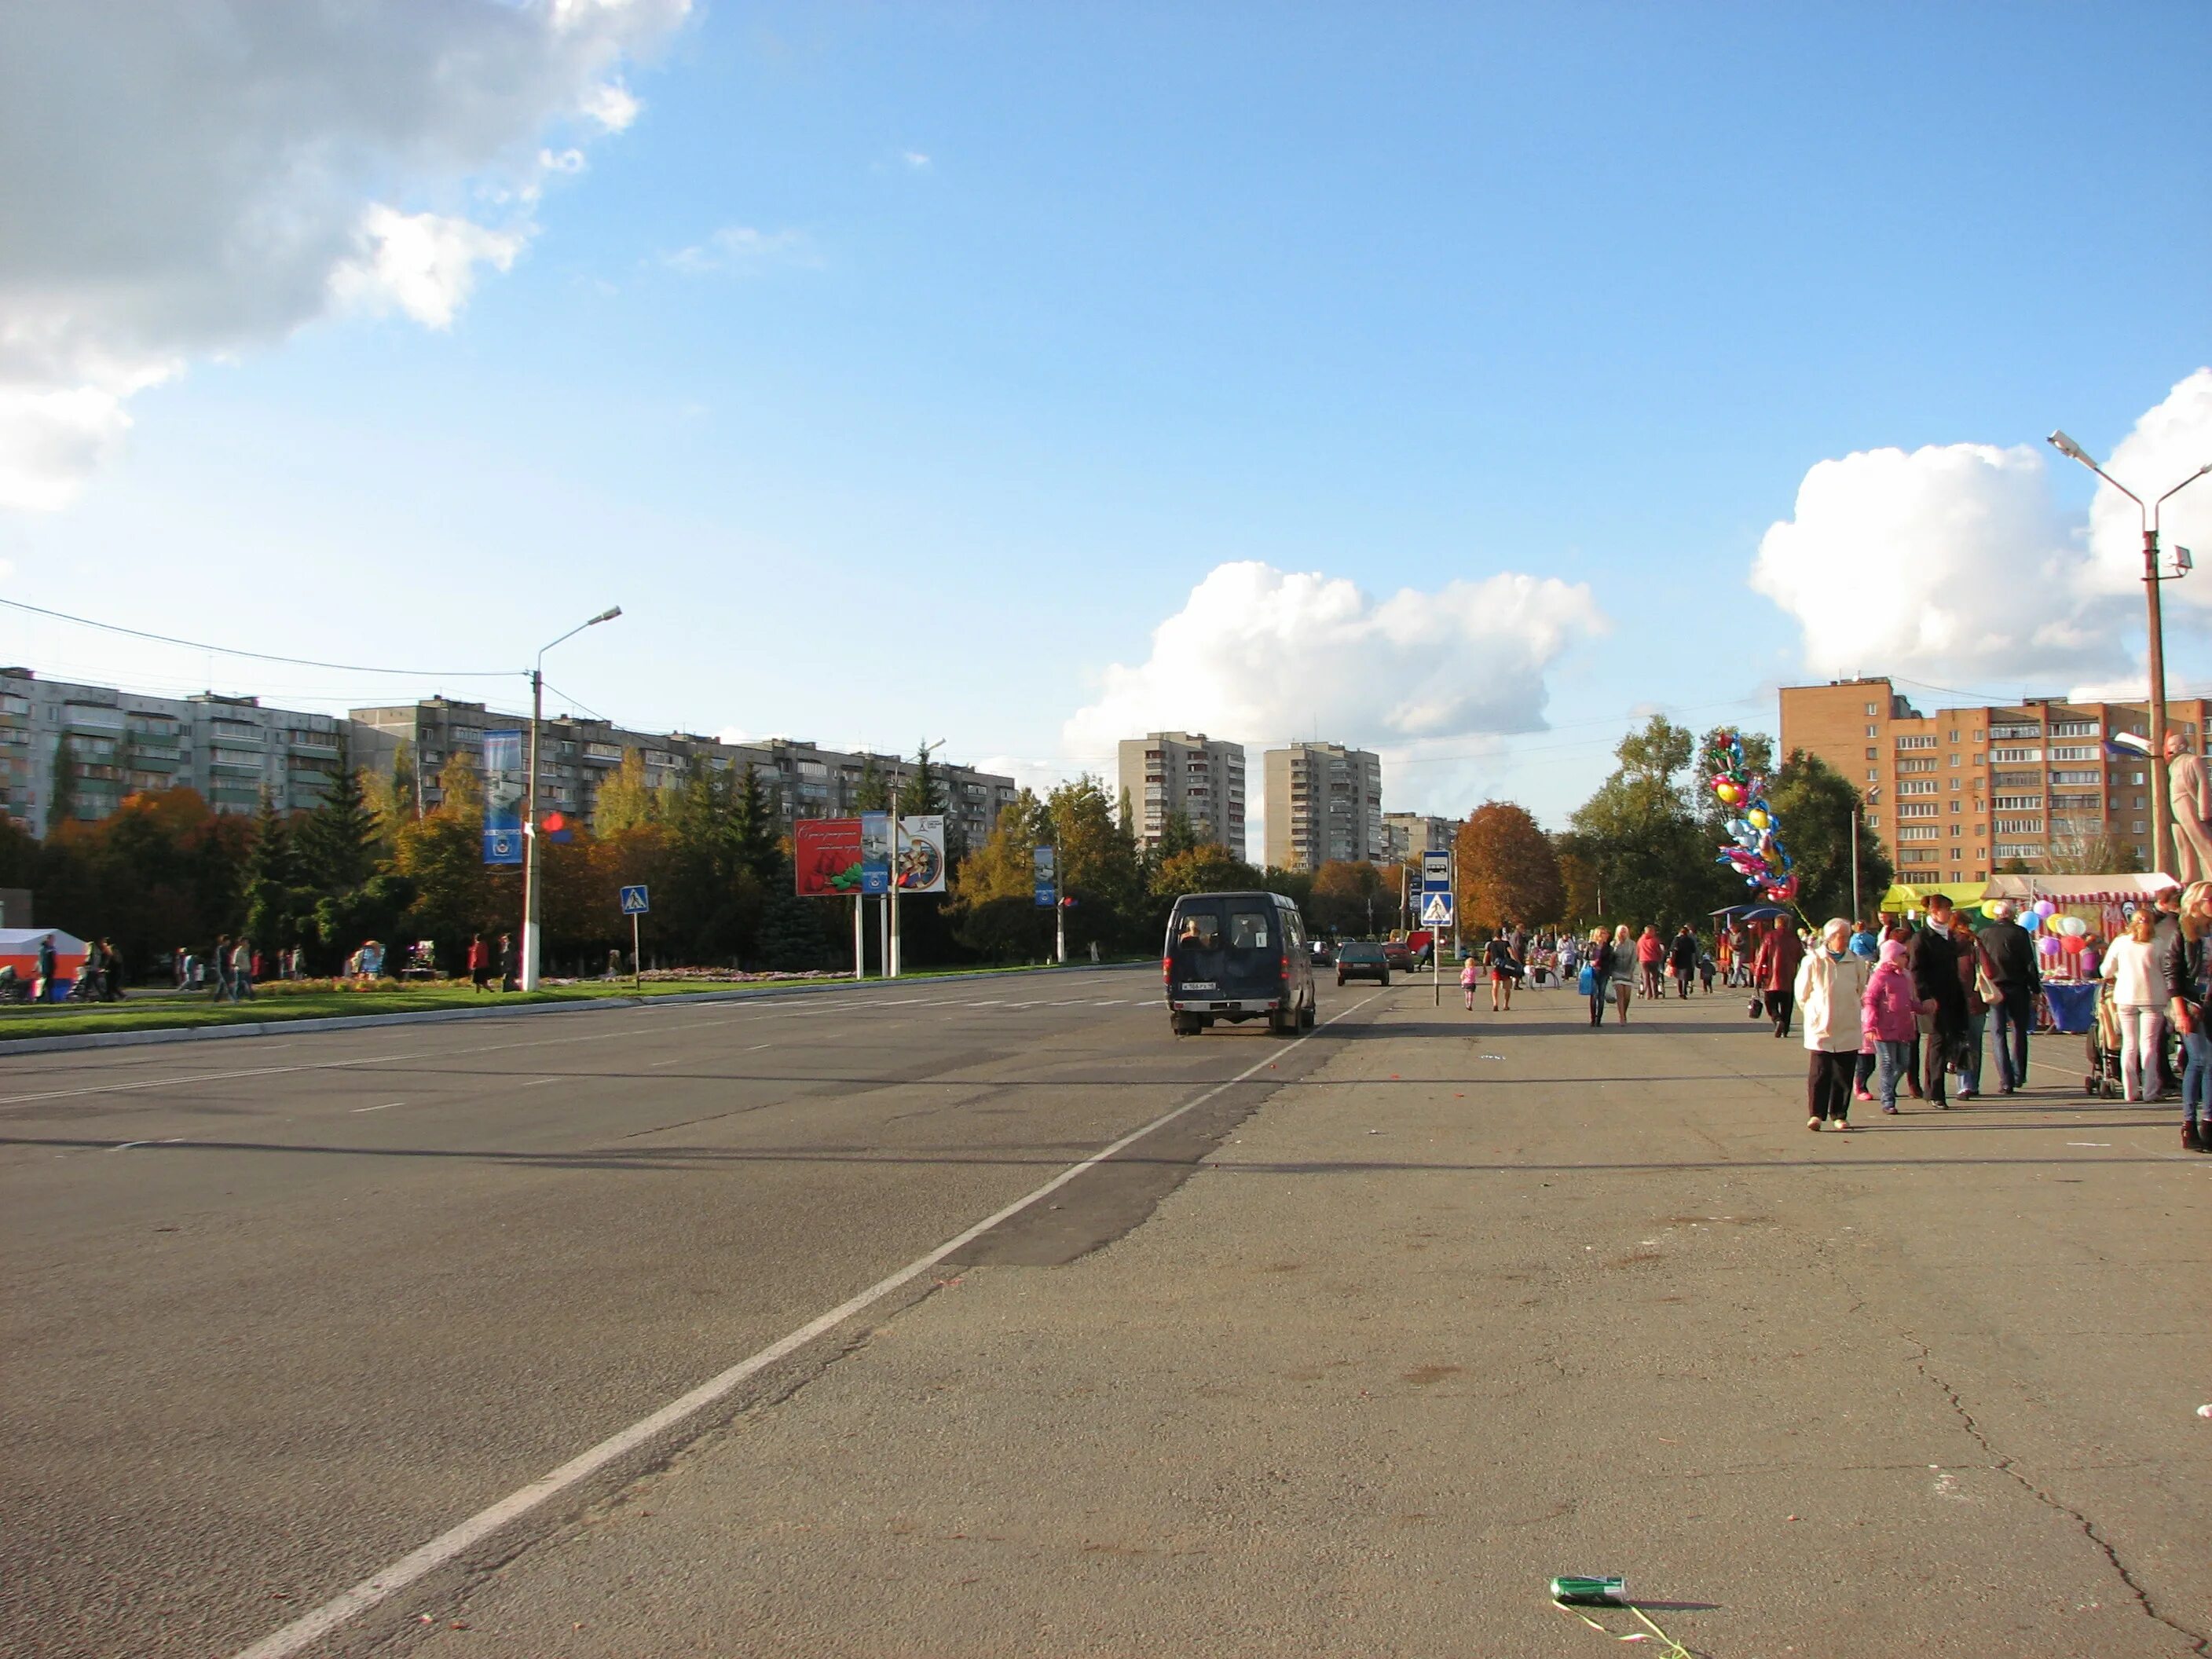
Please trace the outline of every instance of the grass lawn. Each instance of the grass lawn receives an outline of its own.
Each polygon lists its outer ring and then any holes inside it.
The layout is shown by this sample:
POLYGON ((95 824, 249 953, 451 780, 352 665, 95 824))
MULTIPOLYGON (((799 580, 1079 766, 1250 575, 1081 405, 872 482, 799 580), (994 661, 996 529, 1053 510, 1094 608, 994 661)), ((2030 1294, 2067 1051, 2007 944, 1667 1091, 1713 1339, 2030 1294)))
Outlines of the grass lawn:
MULTIPOLYGON (((466 1007, 576 1001, 613 997, 661 998, 749 988, 772 990, 800 984, 852 984, 851 981, 802 980, 750 981, 647 981, 638 987, 619 979, 545 988, 536 993, 477 994, 465 981, 371 992, 327 991, 264 994, 241 1005, 213 1002, 208 994, 138 997, 117 1004, 88 1006, 0 1006, 0 1053, 4 1053, 10 1039, 160 1029, 177 1029, 336 1017, 385 1015, 466 1007)), ((1034 971, 1028 968, 982 969, 969 967, 916 971, 902 976, 902 982, 957 974, 1034 971)))

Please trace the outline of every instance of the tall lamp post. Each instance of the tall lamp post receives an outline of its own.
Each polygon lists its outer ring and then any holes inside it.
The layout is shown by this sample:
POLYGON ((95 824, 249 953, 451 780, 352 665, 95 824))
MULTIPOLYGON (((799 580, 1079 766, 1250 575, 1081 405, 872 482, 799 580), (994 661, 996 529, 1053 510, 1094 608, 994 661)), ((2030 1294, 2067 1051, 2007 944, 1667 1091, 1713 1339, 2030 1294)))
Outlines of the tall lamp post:
POLYGON ((1855 926, 1868 919, 1861 905, 1859 841, 1860 823, 1863 810, 1878 803, 1881 792, 1879 785, 1869 789, 1855 803, 1850 812, 1850 855, 1852 896, 1852 917, 1855 926))
POLYGON ((617 605, 578 625, 539 649, 531 674, 532 701, 527 761, 524 835, 524 915, 522 932, 520 989, 532 992, 539 988, 542 933, 540 914, 542 896, 535 848, 538 836, 538 791, 540 727, 542 720, 543 658, 549 651, 587 628, 617 618, 623 613, 617 605))
POLYGON ((2166 741, 2166 729, 2160 583, 2185 574, 2186 566, 2161 573, 2158 560, 2160 511, 2165 501, 2212 471, 2212 463, 2205 464, 2149 504, 2107 474, 2097 462, 2063 430, 2053 430, 2046 441, 2065 455, 2082 465, 2137 505, 2141 520, 2148 614, 2148 713, 2154 871, 2166 873, 2172 861, 2171 807, 2166 741))

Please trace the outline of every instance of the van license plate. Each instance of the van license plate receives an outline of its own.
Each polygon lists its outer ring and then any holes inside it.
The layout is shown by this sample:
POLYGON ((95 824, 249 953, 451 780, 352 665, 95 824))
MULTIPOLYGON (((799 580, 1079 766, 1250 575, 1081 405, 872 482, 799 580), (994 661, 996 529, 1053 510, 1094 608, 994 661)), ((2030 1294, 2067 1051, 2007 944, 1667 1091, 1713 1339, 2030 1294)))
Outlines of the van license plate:
POLYGON ((1218 989, 1217 982, 1208 981, 1187 981, 1182 983, 1178 988, 1186 991, 1213 991, 1218 989))

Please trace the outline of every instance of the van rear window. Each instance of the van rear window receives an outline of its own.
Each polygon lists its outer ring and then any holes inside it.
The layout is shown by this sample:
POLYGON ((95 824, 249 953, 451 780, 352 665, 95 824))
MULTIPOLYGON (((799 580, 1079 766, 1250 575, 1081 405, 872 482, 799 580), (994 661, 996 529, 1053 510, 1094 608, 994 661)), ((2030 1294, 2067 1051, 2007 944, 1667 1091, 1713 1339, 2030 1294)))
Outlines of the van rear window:
POLYGON ((1222 941, 1223 919, 1221 905, 1217 902, 1184 902, 1178 904, 1174 926, 1174 936, 1176 943, 1209 950, 1219 948, 1222 941))

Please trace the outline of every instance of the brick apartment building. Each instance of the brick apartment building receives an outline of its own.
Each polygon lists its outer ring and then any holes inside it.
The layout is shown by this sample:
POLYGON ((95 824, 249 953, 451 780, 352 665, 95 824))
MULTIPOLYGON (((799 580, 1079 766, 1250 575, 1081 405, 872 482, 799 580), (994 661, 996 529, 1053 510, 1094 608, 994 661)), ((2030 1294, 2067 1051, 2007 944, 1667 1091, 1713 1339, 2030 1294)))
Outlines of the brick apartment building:
MULTIPOLYGON (((2077 863, 2107 841, 2134 850, 2146 868, 2150 860, 2149 766, 2145 758, 2110 754, 2106 741, 2116 734, 2148 732, 2148 706, 2142 703, 2073 702, 2059 697, 2032 697, 2017 703, 1942 708, 1923 715, 1883 677, 1781 689, 1781 757, 1800 749, 1820 757, 1865 794, 1880 790, 1866 816, 1905 881, 1972 881, 2016 859, 2037 872, 2077 863)), ((2202 698, 2167 702, 2168 724, 2200 750, 2211 703, 2202 698)))

